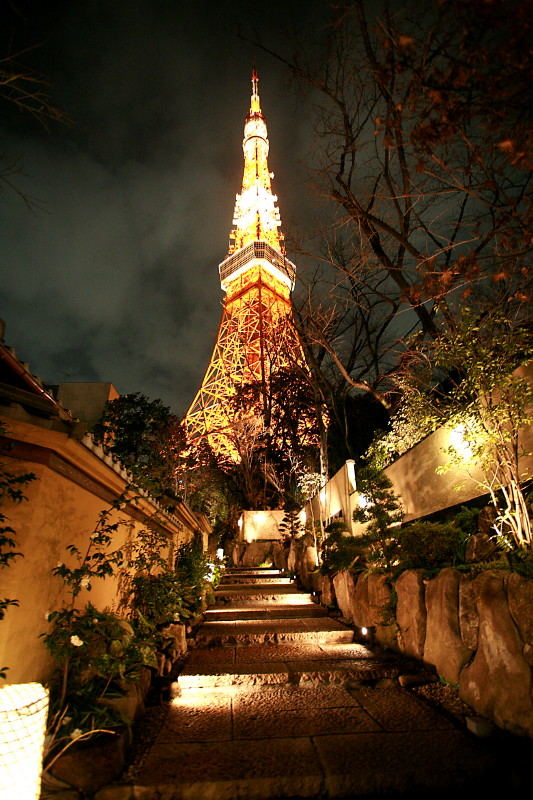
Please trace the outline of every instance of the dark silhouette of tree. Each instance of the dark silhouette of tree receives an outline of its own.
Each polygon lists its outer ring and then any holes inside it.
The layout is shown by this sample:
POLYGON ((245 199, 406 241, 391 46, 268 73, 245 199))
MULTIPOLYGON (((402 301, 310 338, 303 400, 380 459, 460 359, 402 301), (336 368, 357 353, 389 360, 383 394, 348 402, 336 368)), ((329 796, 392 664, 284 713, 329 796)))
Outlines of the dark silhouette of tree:
POLYGON ((371 395, 386 408, 395 409, 399 396, 394 374, 403 368, 410 334, 417 330, 430 341, 444 330, 453 332, 465 304, 482 319, 487 305, 523 319, 532 294, 528 263, 531 250, 531 156, 530 49, 533 3, 517 1, 453 0, 423 4, 353 0, 335 4, 320 60, 316 48, 307 57, 303 50, 289 65, 296 77, 310 88, 317 111, 317 127, 321 152, 315 179, 331 224, 317 257, 320 267, 300 307, 299 324, 314 374, 338 423, 341 416, 332 397, 363 392, 371 395))
POLYGON ((131 473, 136 484, 157 496, 164 494, 179 495, 181 491, 182 474, 186 464, 181 459, 185 446, 185 435, 178 418, 159 399, 151 400, 141 393, 132 393, 120 397, 107 403, 100 421, 93 429, 93 434, 97 442, 101 443, 105 451, 119 460, 131 473))

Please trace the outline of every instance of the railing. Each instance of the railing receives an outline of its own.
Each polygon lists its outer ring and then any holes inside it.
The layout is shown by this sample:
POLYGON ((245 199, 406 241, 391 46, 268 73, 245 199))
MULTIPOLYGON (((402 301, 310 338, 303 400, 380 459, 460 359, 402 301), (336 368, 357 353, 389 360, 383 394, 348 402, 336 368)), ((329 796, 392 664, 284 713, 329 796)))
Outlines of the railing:
POLYGON ((235 273, 251 261, 257 259, 265 260, 277 268, 281 273, 287 277, 290 283, 291 290, 294 286, 296 267, 291 261, 286 258, 265 241, 257 241, 251 243, 244 248, 231 255, 218 266, 222 285, 235 273))

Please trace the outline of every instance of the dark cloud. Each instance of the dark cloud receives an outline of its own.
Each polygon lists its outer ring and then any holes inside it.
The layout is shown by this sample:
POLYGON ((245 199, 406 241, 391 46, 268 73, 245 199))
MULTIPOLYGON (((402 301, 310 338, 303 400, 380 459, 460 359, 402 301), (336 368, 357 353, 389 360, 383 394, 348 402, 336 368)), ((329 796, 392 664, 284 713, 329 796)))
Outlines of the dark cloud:
POLYGON ((318 29, 326 3, 275 2, 253 5, 234 2, 150 2, 146 0, 116 0, 112 3, 83 1, 74 3, 25 3, 13 24, 19 38, 43 43, 26 58, 50 78, 52 96, 73 121, 69 126, 52 125, 47 133, 30 119, 11 113, 0 131, 1 150, 7 160, 20 156, 24 174, 13 178, 19 190, 37 201, 31 211, 15 193, 4 190, 0 215, 3 271, 0 313, 7 321, 7 340, 44 380, 53 383, 65 380, 112 380, 121 392, 139 391, 162 399, 177 411, 185 411, 199 385, 211 353, 219 320, 221 298, 216 265, 225 257, 235 194, 240 188, 242 165, 242 126, 249 99, 249 72, 254 61, 260 70, 260 89, 271 141, 271 166, 274 170, 285 230, 304 214, 305 164, 310 135, 304 104, 293 90, 285 68, 249 42, 257 38, 287 56, 293 48, 294 35, 318 29))

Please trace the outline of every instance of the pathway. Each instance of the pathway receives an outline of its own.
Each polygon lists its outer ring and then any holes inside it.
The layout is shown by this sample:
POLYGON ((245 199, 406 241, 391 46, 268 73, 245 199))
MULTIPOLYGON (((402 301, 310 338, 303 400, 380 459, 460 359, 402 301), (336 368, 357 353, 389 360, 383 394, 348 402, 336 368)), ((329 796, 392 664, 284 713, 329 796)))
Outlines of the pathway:
POLYGON ((197 648, 192 650, 178 679, 164 725, 135 776, 135 786, 108 787, 97 794, 98 800, 272 800, 276 798, 315 798, 368 797, 381 794, 413 796, 430 792, 432 797, 485 782, 502 780, 501 763, 496 763, 487 748, 398 684, 399 662, 395 657, 378 656, 365 646, 353 642, 354 632, 330 616, 287 577, 275 570, 230 570, 216 593, 216 605, 206 612, 206 620, 197 633, 197 648))

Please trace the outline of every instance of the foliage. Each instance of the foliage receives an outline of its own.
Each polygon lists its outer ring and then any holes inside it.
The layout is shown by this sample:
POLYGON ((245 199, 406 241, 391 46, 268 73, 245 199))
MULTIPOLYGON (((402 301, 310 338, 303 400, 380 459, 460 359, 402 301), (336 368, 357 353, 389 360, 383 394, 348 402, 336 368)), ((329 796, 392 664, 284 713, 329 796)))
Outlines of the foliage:
MULTIPOLYGON (((16 474, 6 469, 4 465, 0 465, 0 507, 7 503, 19 504, 28 499, 24 494, 23 488, 36 478, 35 474, 31 473, 16 474)), ((9 517, 0 511, 0 569, 9 566, 18 557, 22 557, 22 553, 16 550, 15 530, 9 523, 9 517)), ((0 598, 0 621, 4 618, 7 608, 18 604, 18 600, 6 598, 0 598)))
POLYGON ((304 531, 304 525, 302 522, 299 511, 295 510, 292 510, 285 513, 278 527, 280 533, 284 539, 291 539, 301 535, 304 531))
POLYGON ((398 569, 424 568, 431 569, 438 567, 451 566, 464 562, 465 550, 468 538, 462 529, 453 524, 421 521, 407 525, 397 531, 396 537, 398 548, 398 569))
MULTIPOLYGON (((290 65, 295 77, 312 89, 320 154, 314 173, 318 193, 328 201, 320 216, 325 222, 311 246, 318 267, 301 304, 299 325, 309 364, 334 419, 336 439, 351 447, 345 400, 363 393, 394 411, 402 391, 395 378, 409 356, 409 335, 416 329, 426 341, 445 331, 454 332, 457 315, 464 305, 498 308, 511 317, 520 305, 531 308, 530 233, 531 110, 528 104, 530 73, 531 3, 513 0, 504 3, 479 0, 395 4, 381 0, 356 0, 331 6, 331 18, 321 41, 300 52, 290 65)), ((414 410, 402 426, 402 447, 407 449, 432 430, 430 425, 420 427, 414 410)))
POLYGON ((439 471, 461 466, 489 496, 498 513, 494 528, 505 547, 530 547, 533 541, 530 517, 524 492, 524 481, 528 476, 521 471, 520 458, 526 454, 521 445, 520 432, 530 424, 533 411, 533 387, 523 370, 527 363, 526 357, 531 353, 531 331, 519 309, 505 314, 487 306, 480 316, 479 309, 465 309, 457 318, 454 330, 441 333, 431 340, 413 339, 410 361, 396 378, 403 392, 402 409, 393 420, 390 431, 374 448, 374 456, 383 463, 383 454, 401 453, 416 440, 416 430, 422 435, 445 424, 451 432, 445 463, 439 471), (473 467, 481 468, 482 478, 476 477, 473 467))
POLYGON ((138 640, 131 625, 110 612, 98 611, 90 602, 83 611, 63 609, 50 613, 48 619, 52 627, 51 631, 44 635, 44 641, 59 668, 52 679, 52 713, 62 715, 61 738, 56 741, 57 746, 65 736, 75 738, 81 733, 102 728, 116 728, 124 723, 117 711, 105 704, 107 699, 123 695, 124 685, 138 678, 142 667, 150 657, 143 642, 138 640), (61 667, 68 664, 68 681, 63 694, 63 673, 61 667))
POLYGON ((53 627, 42 636, 57 665, 52 684, 52 708, 55 720, 68 720, 68 725, 77 733, 101 727, 102 718, 112 723, 116 715, 101 708, 101 701, 111 691, 117 691, 119 681, 123 680, 143 664, 142 645, 134 639, 129 625, 108 612, 98 612, 90 603, 83 612, 76 606, 81 591, 91 591, 94 581, 114 575, 125 559, 121 549, 112 549, 113 538, 119 528, 129 524, 124 520, 112 521, 129 500, 129 492, 117 498, 107 509, 101 511, 84 552, 74 545, 69 545, 66 549, 71 559, 69 564, 60 561, 52 571, 65 585, 65 602, 61 608, 47 614, 47 620, 53 627), (82 723, 89 726, 84 729, 82 723))
POLYGON ((182 491, 184 463, 180 458, 185 446, 185 433, 177 417, 159 400, 150 400, 140 393, 132 393, 118 398, 106 404, 101 420, 94 428, 93 433, 95 440, 101 444, 105 451, 118 459, 131 473, 136 484, 156 496, 168 493, 175 496, 182 491))
POLYGON ((461 506, 460 510, 455 514, 453 522, 465 535, 470 536, 476 534, 478 531, 480 514, 481 512, 479 508, 463 506, 461 506))
POLYGON ((219 458, 219 465, 224 472, 230 473, 237 482, 246 508, 299 508, 306 490, 306 476, 318 473, 325 411, 323 405, 317 398, 315 388, 306 371, 297 365, 278 367, 272 355, 268 380, 257 380, 239 386, 234 396, 227 398, 227 406, 230 419, 226 436, 236 455, 234 462, 219 458))
POLYGON ((326 527, 326 536, 322 543, 320 570, 322 574, 330 574, 346 569, 354 570, 365 567, 366 562, 366 538, 358 536, 354 537, 347 533, 344 523, 334 522, 326 527))
POLYGON ((164 638, 160 631, 167 625, 178 622, 186 622, 198 612, 202 590, 208 581, 216 579, 215 570, 208 562, 199 539, 194 539, 189 543, 182 544, 178 550, 174 565, 169 558, 169 544, 166 535, 154 525, 140 532, 132 549, 132 556, 128 563, 128 568, 133 575, 127 588, 124 604, 129 607, 132 621, 138 631, 152 640, 156 647, 161 647, 164 638))
POLYGON ((398 499, 392 491, 391 483, 384 473, 371 466, 367 466, 360 469, 357 474, 357 483, 360 495, 364 502, 353 513, 354 520, 366 524, 366 528, 364 536, 367 541, 367 559, 369 567, 391 569, 397 558, 397 543, 394 529, 402 522, 402 510, 398 499))
POLYGON ((208 576, 211 572, 208 557, 203 551, 201 538, 199 535, 195 535, 190 542, 184 543, 178 548, 175 560, 175 571, 176 575, 185 586, 191 586, 201 590, 208 576))
POLYGON ((169 571, 165 571, 155 575, 143 574, 135 575, 132 580, 132 591, 131 595, 132 615, 137 627, 148 634, 154 635, 162 628, 172 623, 187 621, 198 607, 198 596, 193 587, 185 586, 179 581, 174 573, 169 571))

